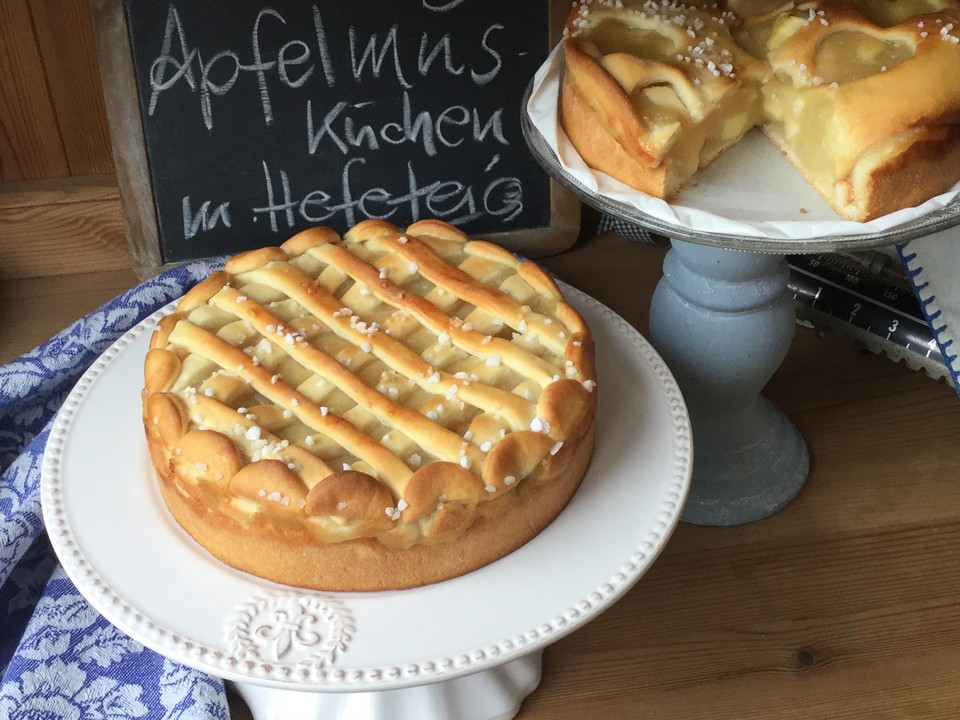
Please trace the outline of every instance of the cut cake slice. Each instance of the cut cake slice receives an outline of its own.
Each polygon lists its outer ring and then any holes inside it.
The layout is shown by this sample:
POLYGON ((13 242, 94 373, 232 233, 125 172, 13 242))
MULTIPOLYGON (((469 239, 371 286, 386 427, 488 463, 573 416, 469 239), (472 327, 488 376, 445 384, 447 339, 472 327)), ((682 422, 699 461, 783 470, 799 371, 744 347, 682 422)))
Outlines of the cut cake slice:
POLYGON ((864 222, 905 207, 915 206, 949 189, 960 176, 960 47, 956 21, 948 14, 936 13, 915 16, 887 27, 879 23, 898 19, 882 15, 871 18, 852 5, 807 2, 806 7, 781 16, 773 24, 767 43, 773 76, 764 86, 765 132, 831 206, 846 218, 864 222))
POLYGON ((764 64, 739 47, 731 38, 729 22, 734 16, 710 8, 672 2, 596 2, 583 4, 570 16, 564 48, 566 65, 560 107, 562 126, 587 164, 649 194, 671 198, 700 167, 704 167, 761 120, 762 104, 760 88, 767 71, 764 64))

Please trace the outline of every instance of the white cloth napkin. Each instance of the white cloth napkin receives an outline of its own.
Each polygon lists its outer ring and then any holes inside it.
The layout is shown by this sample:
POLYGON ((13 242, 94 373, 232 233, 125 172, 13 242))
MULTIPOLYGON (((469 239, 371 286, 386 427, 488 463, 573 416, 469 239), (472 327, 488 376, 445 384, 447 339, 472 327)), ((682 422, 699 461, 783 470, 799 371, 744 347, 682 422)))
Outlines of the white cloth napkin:
POLYGON ((898 246, 903 264, 928 322, 935 337, 955 387, 960 395, 960 361, 958 355, 960 332, 960 227, 955 227, 898 246))

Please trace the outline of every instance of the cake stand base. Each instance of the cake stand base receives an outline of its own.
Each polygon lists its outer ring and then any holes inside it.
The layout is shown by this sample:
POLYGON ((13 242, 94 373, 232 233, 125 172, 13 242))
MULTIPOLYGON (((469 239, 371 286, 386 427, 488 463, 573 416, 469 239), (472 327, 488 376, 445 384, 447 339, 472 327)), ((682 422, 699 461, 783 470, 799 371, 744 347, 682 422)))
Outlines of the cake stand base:
POLYGON ((248 683, 233 683, 234 687, 247 704, 255 720, 509 720, 515 717, 524 698, 538 686, 541 678, 542 651, 538 651, 484 671, 437 683, 389 690, 348 693, 317 693, 269 688, 248 683))
POLYGON ((805 443, 794 425, 759 392, 785 357, 793 335, 796 312, 787 291, 789 272, 784 256, 736 251, 675 240, 664 261, 664 274, 653 296, 650 319, 650 340, 673 371, 690 411, 694 442, 693 481, 681 520, 703 525, 724 526, 747 523, 767 517, 783 507, 799 492, 809 472, 809 458, 805 443))

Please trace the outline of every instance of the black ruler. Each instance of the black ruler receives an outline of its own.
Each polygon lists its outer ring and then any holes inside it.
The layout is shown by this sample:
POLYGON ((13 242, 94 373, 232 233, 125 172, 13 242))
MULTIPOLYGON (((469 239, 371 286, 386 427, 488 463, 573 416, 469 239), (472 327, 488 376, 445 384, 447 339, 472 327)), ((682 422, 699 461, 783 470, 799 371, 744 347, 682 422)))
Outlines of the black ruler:
POLYGON ((896 360, 904 360, 911 368, 923 370, 933 377, 950 379, 942 354, 898 261, 882 252, 870 250, 859 252, 787 256, 790 272, 789 289, 797 305, 798 319, 816 327, 826 327, 865 343, 872 351, 884 353, 896 360))

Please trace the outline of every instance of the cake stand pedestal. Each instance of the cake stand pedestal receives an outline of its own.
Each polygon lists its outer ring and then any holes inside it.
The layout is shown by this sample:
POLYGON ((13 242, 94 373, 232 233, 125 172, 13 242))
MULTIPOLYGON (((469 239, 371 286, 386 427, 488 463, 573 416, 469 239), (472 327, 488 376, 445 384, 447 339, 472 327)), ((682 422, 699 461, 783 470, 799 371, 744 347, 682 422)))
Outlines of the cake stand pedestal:
POLYGON ((562 292, 590 326, 597 348, 598 396, 595 449, 589 470, 569 504, 539 535, 509 555, 459 578, 398 592, 322 593, 281 586, 232 569, 214 559, 177 526, 160 498, 141 427, 140 388, 150 333, 167 310, 159 311, 122 337, 89 368, 64 403, 52 427, 42 465, 41 502, 50 540, 67 574, 95 609, 131 638, 173 660, 233 683, 259 720, 509 720, 540 681, 542 650, 596 617, 630 590, 663 549, 679 518, 689 486, 692 454, 689 420, 680 390, 662 359, 630 324, 596 301, 561 282, 562 292), (98 471, 105 455, 126 471, 105 475, 98 471), (135 546, 117 538, 138 538, 135 546))
POLYGON ((321 693, 274 689, 247 683, 233 683, 234 687, 245 702, 256 720, 325 720, 331 718, 342 720, 507 720, 515 717, 524 698, 535 690, 541 679, 542 650, 480 672, 445 681, 390 690, 346 693, 321 693))
POLYGON ((789 270, 784 256, 737 252, 675 240, 664 261, 664 274, 655 291, 650 309, 650 339, 672 370, 688 404, 695 441, 694 481, 681 519, 702 525, 736 525, 767 517, 787 504, 799 491, 808 475, 809 457, 805 443, 796 427, 760 392, 785 357, 794 332, 795 310, 787 289, 789 270))
MULTIPOLYGON (((735 235, 669 222, 585 187, 565 169, 550 143, 532 122, 529 112, 521 112, 521 128, 534 158, 553 178, 589 206, 669 238, 672 246, 664 261, 664 274, 653 295, 650 318, 650 339, 675 374, 689 408, 694 436, 694 469, 692 487, 681 519, 692 523, 715 526, 737 525, 762 519, 782 508, 799 492, 809 472, 809 457, 803 438, 791 422, 760 393, 787 353, 795 324, 795 308, 787 292, 788 270, 784 255, 867 248, 904 242, 960 224, 960 199, 914 220, 884 231, 846 234, 817 234, 814 223, 803 222, 807 237, 786 240, 770 235, 735 235)), ((738 205, 755 212, 757 200, 743 192, 738 205)), ((529 86, 521 107, 527 108, 537 78, 529 86)), ((736 178, 730 178, 726 186, 735 186, 736 178)), ((784 164, 785 173, 797 174, 784 164)))

